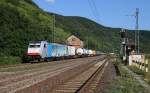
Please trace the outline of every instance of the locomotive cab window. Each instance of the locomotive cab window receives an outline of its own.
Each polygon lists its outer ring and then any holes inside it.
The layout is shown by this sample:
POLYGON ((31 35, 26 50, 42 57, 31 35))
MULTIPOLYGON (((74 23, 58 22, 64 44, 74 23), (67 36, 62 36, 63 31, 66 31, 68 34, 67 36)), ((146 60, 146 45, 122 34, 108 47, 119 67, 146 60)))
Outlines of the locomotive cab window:
POLYGON ((39 45, 29 45, 30 48, 39 48, 41 46, 39 45))

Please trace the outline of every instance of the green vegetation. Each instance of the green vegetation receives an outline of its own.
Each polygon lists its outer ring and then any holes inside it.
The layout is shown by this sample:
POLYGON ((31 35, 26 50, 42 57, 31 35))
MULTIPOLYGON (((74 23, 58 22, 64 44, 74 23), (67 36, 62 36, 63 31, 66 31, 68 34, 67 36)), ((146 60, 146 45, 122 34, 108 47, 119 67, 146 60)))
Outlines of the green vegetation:
POLYGON ((140 75, 144 75, 144 71, 140 69, 135 66, 129 66, 129 70, 130 69, 135 73, 140 75))
MULTIPOLYGON (((48 13, 39 8, 37 5, 32 2, 32 0, 1 0, 0 3, 0 56, 7 56, 22 57, 26 52, 28 44, 29 41, 40 40, 46 40, 50 42, 53 42, 52 38, 53 30, 53 13, 48 13)), ((119 32, 121 29, 117 28, 113 28, 105 27, 90 20, 86 18, 80 17, 73 17, 63 16, 55 14, 56 16, 56 26, 54 36, 55 34, 55 42, 60 43, 65 43, 66 38, 71 35, 75 35, 83 40, 86 48, 89 44, 89 48, 99 50, 105 52, 119 52, 120 50, 120 40, 121 40, 119 32)), ((150 32, 142 31, 141 34, 141 51, 144 52, 149 52, 150 50, 149 45, 150 47, 150 43, 146 42, 150 42, 150 32)), ((133 38, 135 32, 131 31, 129 33, 129 37, 133 38)), ((1 59, 0 64, 5 62, 3 58, 0 58, 1 59)))
POLYGON ((113 81, 112 82, 108 89, 107 93, 149 93, 149 92, 147 89, 146 91, 144 87, 140 85, 140 83, 131 76, 125 69, 121 68, 121 65, 120 67, 121 64, 118 64, 119 69, 121 74, 121 76, 117 76, 117 78, 113 81))
POLYGON ((18 64, 21 62, 21 58, 20 57, 6 56, 2 56, 4 57, 0 57, 0 60, 1 64, 0 62, 1 65, 5 65, 18 64))
POLYGON ((141 75, 145 78, 143 79, 146 80, 149 85, 150 83, 150 55, 147 54, 145 58, 149 60, 149 62, 148 66, 149 72, 146 73, 146 72, 140 69, 135 66, 129 66, 130 69, 134 72, 139 75, 141 75))
POLYGON ((150 72, 144 74, 145 79, 150 86, 150 72))

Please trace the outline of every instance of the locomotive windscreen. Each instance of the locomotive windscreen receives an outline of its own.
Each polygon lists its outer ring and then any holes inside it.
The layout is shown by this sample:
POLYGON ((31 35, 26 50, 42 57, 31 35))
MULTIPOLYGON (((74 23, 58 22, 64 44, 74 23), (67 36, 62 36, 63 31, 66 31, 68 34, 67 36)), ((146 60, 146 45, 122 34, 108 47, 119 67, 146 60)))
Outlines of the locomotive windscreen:
POLYGON ((39 45, 29 45, 30 48, 39 48, 41 46, 39 45))

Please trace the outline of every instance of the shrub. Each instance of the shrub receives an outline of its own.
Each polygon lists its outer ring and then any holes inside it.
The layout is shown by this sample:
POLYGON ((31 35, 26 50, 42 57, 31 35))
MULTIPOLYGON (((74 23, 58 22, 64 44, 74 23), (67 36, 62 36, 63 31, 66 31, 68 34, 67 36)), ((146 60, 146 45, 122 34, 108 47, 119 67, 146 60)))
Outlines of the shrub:
POLYGON ((3 56, 1 57, 0 58, 0 65, 9 64, 17 64, 21 63, 21 58, 19 57, 7 56, 3 56))

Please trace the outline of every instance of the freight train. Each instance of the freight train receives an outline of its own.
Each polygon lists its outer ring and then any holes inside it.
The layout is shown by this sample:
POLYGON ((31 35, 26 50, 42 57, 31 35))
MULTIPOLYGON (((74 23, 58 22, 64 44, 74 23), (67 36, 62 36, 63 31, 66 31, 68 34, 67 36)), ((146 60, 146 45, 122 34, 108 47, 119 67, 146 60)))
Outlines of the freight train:
POLYGON ((91 56, 95 56, 100 54, 100 52, 98 51, 92 50, 81 48, 76 48, 72 46, 65 45, 56 43, 50 43, 46 41, 32 41, 34 42, 30 42, 28 48, 27 52, 27 56, 31 58, 33 60, 37 60, 38 62, 43 61, 48 61, 56 59, 69 58, 85 57, 91 56))

